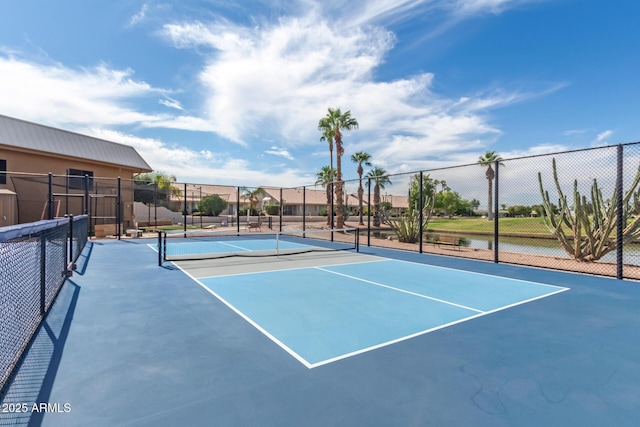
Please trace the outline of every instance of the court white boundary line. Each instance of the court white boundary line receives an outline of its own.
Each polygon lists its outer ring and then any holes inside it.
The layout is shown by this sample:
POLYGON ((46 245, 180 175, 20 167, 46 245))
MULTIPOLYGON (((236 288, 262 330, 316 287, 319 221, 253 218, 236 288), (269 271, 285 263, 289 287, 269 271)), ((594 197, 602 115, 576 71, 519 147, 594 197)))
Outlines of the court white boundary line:
POLYGON ((451 302, 433 297, 399 288, 377 282, 372 281, 354 276, 349 275, 329 270, 322 267, 313 267, 313 268, 333 274, 349 278, 355 280, 363 282, 390 289, 396 291, 431 300, 464 309, 472 311, 479 313, 484 313, 484 311, 451 302))
MULTIPOLYGON (((452 303, 448 303, 469 310, 478 312, 477 314, 398 338, 318 362, 314 363, 309 362, 238 309, 174 262, 169 262, 181 271, 209 293, 215 297, 264 335, 303 365, 309 369, 315 368, 388 346, 455 325, 538 300, 571 290, 570 288, 563 287, 525 280, 470 271, 438 266, 410 261, 392 259, 373 255, 365 255, 378 258, 380 260, 358 262, 353 264, 374 263, 388 261, 396 261, 463 272, 533 284, 556 288, 556 291, 488 311, 482 311, 452 303)), ((323 269, 332 265, 328 265, 321 267, 302 267, 279 270, 234 274, 219 276, 213 276, 202 278, 230 277, 228 276, 244 275, 303 269, 317 269, 384 287, 447 304, 447 301, 440 300, 404 290, 335 272, 323 269)), ((333 265, 350 265, 342 263, 333 265)), ((147 245, 155 250, 152 245, 147 245)))
POLYGON ((313 367, 310 363, 299 355, 289 347, 270 333, 233 305, 201 282, 196 278, 175 263, 171 262, 173 264, 181 271, 224 304, 255 328, 301 363, 305 366, 310 369, 313 367))
POLYGON ((309 368, 314 368, 368 352, 404 341, 439 330, 468 321, 482 317, 520 305, 526 304, 530 302, 570 290, 568 288, 564 288, 551 293, 529 299, 488 311, 479 313, 475 315, 460 319, 455 321, 422 331, 382 343, 329 359, 323 361, 310 364, 309 368))

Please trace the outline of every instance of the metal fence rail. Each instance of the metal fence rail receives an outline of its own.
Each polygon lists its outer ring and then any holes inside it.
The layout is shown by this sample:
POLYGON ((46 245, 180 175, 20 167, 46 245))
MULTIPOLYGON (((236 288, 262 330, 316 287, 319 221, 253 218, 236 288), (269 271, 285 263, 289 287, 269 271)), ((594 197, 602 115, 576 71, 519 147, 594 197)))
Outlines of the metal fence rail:
POLYGON ((0 257, 2 261, 0 272, 0 396, 3 394, 19 361, 49 310, 69 273, 68 264, 76 260, 87 242, 87 216, 52 219, 14 226, 0 228, 0 257))

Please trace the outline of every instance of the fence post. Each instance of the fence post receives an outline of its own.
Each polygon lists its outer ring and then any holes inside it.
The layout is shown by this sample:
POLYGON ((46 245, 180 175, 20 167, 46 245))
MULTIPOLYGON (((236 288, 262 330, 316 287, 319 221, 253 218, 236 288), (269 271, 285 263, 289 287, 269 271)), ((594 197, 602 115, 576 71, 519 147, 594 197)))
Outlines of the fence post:
POLYGON ((623 231, 625 227, 623 211, 623 162, 623 147, 620 143, 617 147, 617 166, 616 189, 617 196, 616 199, 617 213, 616 236, 616 258, 617 270, 616 275, 617 279, 622 280, 623 276, 623 231))
POLYGON ((499 264, 499 199, 499 161, 495 160, 494 196, 494 262, 499 264))
POLYGON ((45 231, 41 231, 40 234, 40 315, 44 316, 46 312, 46 246, 47 244, 45 231))
POLYGON ((53 206, 54 202, 53 195, 53 176, 51 172, 49 172, 48 177, 48 206, 47 215, 49 220, 53 219, 53 206))
POLYGON ((122 220, 121 197, 121 177, 117 177, 117 187, 116 210, 116 229, 117 235, 118 240, 121 240, 122 228, 122 220))
POLYGON ((240 187, 237 187, 237 200, 236 219, 237 219, 236 223, 237 233, 240 233, 240 187))
POLYGON ((423 253, 423 205, 424 201, 423 196, 423 173, 421 170, 419 173, 419 181, 420 179, 419 186, 419 253, 423 253))
POLYGON ((185 182, 183 188, 184 186, 183 201, 183 226, 184 238, 188 237, 187 236, 187 183, 185 182))
POLYGON ((367 203, 368 207, 367 211, 367 246, 370 247, 371 221, 371 178, 368 178, 367 184, 368 188, 368 198, 367 203))
POLYGON ((282 232, 283 226, 283 214, 284 206, 283 195, 283 191, 282 187, 280 187, 279 194, 280 200, 279 219, 279 231, 282 232))
MULTIPOLYGON (((302 195, 303 199, 303 203, 302 214, 303 215, 302 222, 302 229, 304 233, 305 230, 306 232, 306 187, 303 186, 302 195)), ((303 232, 303 239, 306 236, 303 232)))

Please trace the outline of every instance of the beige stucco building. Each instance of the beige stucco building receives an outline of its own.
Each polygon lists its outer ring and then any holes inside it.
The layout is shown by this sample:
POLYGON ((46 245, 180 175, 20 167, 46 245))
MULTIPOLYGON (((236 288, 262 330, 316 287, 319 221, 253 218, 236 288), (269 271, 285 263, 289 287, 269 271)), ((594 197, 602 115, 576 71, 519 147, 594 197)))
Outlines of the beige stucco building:
POLYGON ((0 115, 0 226, 9 225, 47 219, 50 214, 55 217, 68 213, 76 215, 86 213, 91 214, 92 224, 115 224, 115 217, 119 216, 123 227, 133 226, 133 189, 132 180, 135 173, 152 172, 151 168, 133 147, 80 134, 0 115), (116 214, 118 187, 118 178, 120 178, 120 215, 116 214))

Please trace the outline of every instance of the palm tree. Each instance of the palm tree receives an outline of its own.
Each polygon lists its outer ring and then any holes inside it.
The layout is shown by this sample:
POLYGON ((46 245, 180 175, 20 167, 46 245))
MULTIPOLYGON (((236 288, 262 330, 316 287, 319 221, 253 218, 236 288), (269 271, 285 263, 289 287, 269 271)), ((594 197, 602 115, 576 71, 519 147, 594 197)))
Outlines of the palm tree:
MULTIPOLYGON (((343 187, 341 165, 341 160, 344 150, 342 143, 342 135, 341 130, 350 130, 358 128, 358 123, 356 119, 352 117, 350 111, 343 112, 338 108, 336 109, 328 108, 328 112, 325 117, 319 120, 318 128, 322 133, 322 137, 328 140, 328 135, 333 134, 333 142, 335 142, 336 150, 336 187, 335 191, 337 202, 337 213, 336 217, 337 221, 336 228, 343 228, 344 224, 343 209, 344 200, 343 193, 343 187)), ((330 151, 332 147, 330 142, 330 151)))
POLYGON ((257 212, 257 208, 260 196, 263 196, 267 194, 263 188, 259 187, 253 190, 246 187, 241 187, 241 191, 245 198, 249 199, 250 203, 249 216, 255 211, 257 212))
POLYGON ((331 225, 330 219, 331 213, 331 206, 332 202, 331 193, 331 187, 332 178, 334 174, 333 168, 328 166, 324 166, 316 175, 317 179, 315 183, 316 185, 320 185, 326 189, 327 203, 327 225, 331 225))
POLYGON ((493 187, 493 180, 495 177, 495 173, 492 167, 494 163, 498 162, 499 165, 505 165, 502 163, 503 159, 493 151, 488 151, 482 156, 480 156, 477 163, 481 166, 487 168, 485 175, 488 182, 488 219, 492 221, 493 215, 492 211, 493 187))
POLYGON ((358 164, 357 172, 359 177, 358 197, 359 201, 359 224, 364 226, 363 219, 363 194, 364 192, 362 184, 362 177, 364 172, 363 168, 363 164, 367 166, 371 166, 372 165, 370 161, 371 155, 365 152, 361 151, 356 153, 351 156, 351 161, 358 164))
POLYGON ((376 167, 369 171, 366 176, 372 180, 375 184, 374 189, 374 226, 380 226, 380 189, 384 189, 386 184, 392 184, 388 176, 386 170, 380 167, 376 167))

